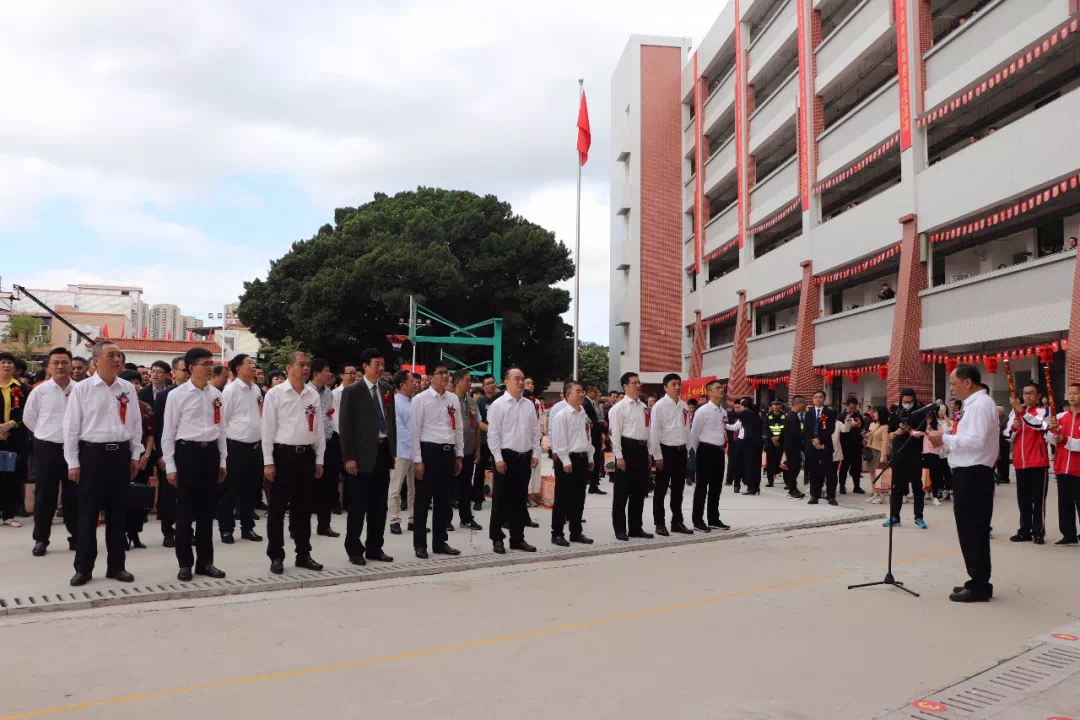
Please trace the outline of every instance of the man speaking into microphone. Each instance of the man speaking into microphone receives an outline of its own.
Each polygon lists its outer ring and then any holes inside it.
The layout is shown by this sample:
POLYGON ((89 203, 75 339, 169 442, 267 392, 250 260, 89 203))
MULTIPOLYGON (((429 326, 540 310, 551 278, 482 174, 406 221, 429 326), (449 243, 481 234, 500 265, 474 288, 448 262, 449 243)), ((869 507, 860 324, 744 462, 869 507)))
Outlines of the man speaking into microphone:
POLYGON ((986 602, 992 598, 990 536, 994 494, 994 464, 999 454, 997 409, 981 382, 980 370, 975 366, 965 364, 957 367, 950 376, 950 390, 963 404, 962 415, 950 435, 938 430, 928 433, 932 443, 950 448, 948 460, 953 476, 953 504, 958 536, 970 580, 961 587, 955 588, 949 599, 955 602, 986 602))

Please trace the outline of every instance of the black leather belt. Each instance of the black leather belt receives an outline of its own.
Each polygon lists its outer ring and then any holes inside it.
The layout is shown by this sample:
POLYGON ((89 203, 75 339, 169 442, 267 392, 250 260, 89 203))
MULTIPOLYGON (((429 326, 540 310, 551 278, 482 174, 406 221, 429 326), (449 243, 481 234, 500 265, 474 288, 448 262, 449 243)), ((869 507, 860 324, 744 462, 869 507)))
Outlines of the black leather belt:
POLYGON ((34 441, 43 445, 44 445, 62 449, 64 444, 63 442, 56 442, 38 439, 35 436, 34 441))
POLYGON ((297 454, 301 454, 310 451, 314 451, 314 447, 311 445, 292 445, 276 443, 274 444, 275 450, 279 449, 283 451, 289 451, 294 452, 297 454))
POLYGON ((108 442, 99 442, 79 441, 80 447, 84 447, 96 449, 101 449, 107 451, 115 451, 120 450, 122 446, 128 446, 128 441, 108 442))
POLYGON ((584 452, 572 452, 568 454, 572 458, 576 457, 580 457, 588 460, 590 453, 582 451, 584 452))
POLYGON ((503 456, 508 455, 516 457, 531 457, 532 451, 521 452, 509 449, 503 449, 502 452, 503 456))
POLYGON ((647 447, 647 441, 628 437, 624 437, 620 439, 624 443, 628 443, 639 446, 643 447, 647 447))
POLYGON ((217 445, 216 441, 196 441, 182 440, 183 439, 175 441, 178 446, 201 448, 205 448, 217 445))
POLYGON ((723 445, 718 445, 710 443, 705 442, 701 441, 703 442, 699 442, 699 447, 704 446, 715 449, 719 451, 723 451, 723 445))
POLYGON ((450 452, 454 452, 456 447, 452 444, 446 444, 425 442, 421 442, 421 446, 433 451, 450 452))
POLYGON ((231 443, 237 445, 242 446, 246 449, 257 450, 261 447, 261 441, 250 442, 227 439, 227 444, 231 443))

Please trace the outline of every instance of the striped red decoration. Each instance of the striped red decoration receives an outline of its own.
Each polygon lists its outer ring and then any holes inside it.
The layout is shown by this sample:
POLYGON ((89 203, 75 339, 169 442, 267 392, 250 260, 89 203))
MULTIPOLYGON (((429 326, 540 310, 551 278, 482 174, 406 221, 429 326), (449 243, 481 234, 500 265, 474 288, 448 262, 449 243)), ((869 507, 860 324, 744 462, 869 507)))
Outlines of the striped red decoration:
POLYGON ((860 274, 874 267, 884 261, 899 254, 901 250, 900 243, 898 243, 888 249, 868 259, 854 265, 848 268, 831 273, 814 277, 814 282, 820 284, 833 282, 860 274))
POLYGON ((778 384, 790 384, 790 375, 781 375, 783 376, 763 377, 754 377, 750 378, 750 384, 755 390, 761 387, 767 387, 774 390, 778 384))
POLYGON ((800 200, 798 197, 787 205, 776 214, 770 218, 751 227, 748 231, 749 234, 755 234, 769 229, 791 214, 800 207, 800 200))
POLYGON ((1001 361, 1028 358, 1035 356, 1047 364, 1052 361, 1054 355, 1060 351, 1066 351, 1068 347, 1068 339, 1062 339, 1047 343, 1023 347, 1012 348, 986 353, 967 353, 958 355, 946 353, 924 352, 920 353, 920 359, 926 364, 986 364, 988 360, 994 365, 1001 361))
POLYGON ((722 245, 722 246, 710 253, 705 257, 703 259, 703 263, 706 264, 711 261, 733 249, 737 248, 738 244, 738 236, 736 236, 722 245))
POLYGON ((800 289, 801 283, 797 283, 789 287, 763 299, 752 302, 753 308, 757 308, 774 303, 778 301, 796 294, 800 289))
POLYGON ((883 157, 891 149, 898 146, 901 134, 897 132, 884 142, 850 164, 837 172, 814 185, 813 190, 814 194, 818 194, 843 182, 883 157))
POLYGON ((703 326, 709 326, 722 323, 733 318, 737 315, 737 307, 710 317, 702 321, 703 326))

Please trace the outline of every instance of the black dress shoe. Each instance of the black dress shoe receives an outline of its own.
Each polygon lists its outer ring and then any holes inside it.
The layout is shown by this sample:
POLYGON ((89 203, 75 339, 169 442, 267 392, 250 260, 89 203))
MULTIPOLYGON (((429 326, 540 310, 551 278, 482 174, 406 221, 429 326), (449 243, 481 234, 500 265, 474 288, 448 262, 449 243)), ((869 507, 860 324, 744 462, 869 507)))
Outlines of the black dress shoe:
POLYGON ((694 528, 701 532, 707 533, 711 532, 711 528, 703 523, 694 523, 694 528))
POLYGON ((257 542, 261 542, 264 538, 258 534, 254 530, 250 530, 241 533, 241 538, 250 541, 257 542))
POLYGON ((116 580, 122 582, 133 582, 135 578, 132 574, 124 569, 112 571, 107 571, 106 576, 107 578, 116 580))
POLYGON ((131 533, 128 537, 128 541, 129 549, 145 549, 148 547, 143 543, 142 543, 137 533, 131 533))
POLYGON ((483 527, 474 520, 470 520, 459 524, 461 528, 466 528, 471 530, 478 531, 483 530, 483 527))
POLYGON ((44 541, 39 541, 34 544, 32 551, 32 555, 36 557, 40 557, 45 555, 47 550, 47 545, 44 541))
POLYGON ((1032 542, 1032 537, 1024 535, 1018 533, 1010 538, 1010 541, 1015 543, 1020 542, 1032 542))
POLYGON ((496 554, 506 554, 506 549, 503 540, 494 540, 493 543, 493 549, 496 554))
POLYGON ((664 536, 666 537, 670 535, 669 531, 663 525, 659 525, 655 527, 656 535, 664 536))
POLYGON ((587 544, 593 544, 594 541, 583 534, 577 535, 571 535, 570 541, 574 543, 587 544))
POLYGON ((718 519, 715 521, 709 521, 708 524, 711 528, 722 529, 722 530, 731 529, 726 525, 722 521, 718 519))
POLYGON ((334 538, 340 537, 340 533, 336 531, 331 528, 326 528, 317 530, 318 535, 327 537, 334 538))
POLYGON ((838 506, 838 502, 835 498, 831 498, 829 499, 828 500, 828 504, 831 506, 838 506))
POLYGON ((766 487, 774 487, 774 482, 770 482, 772 481, 766 483, 766 487))
POLYGON ((191 581, 193 577, 193 573, 191 567, 181 567, 177 574, 177 580, 184 582, 191 581))
POLYGON ((648 533, 642 530, 629 533, 629 537, 633 538, 644 539, 652 539, 655 537, 653 533, 648 533))
POLYGON ((301 568, 313 571, 319 571, 323 570, 323 565, 314 560, 310 555, 306 555, 297 558, 295 562, 295 566, 301 568))
POLYGON ((1077 539, 1062 538, 1062 539, 1056 542, 1054 546, 1071 546, 1079 544, 1077 539))
POLYGON ((800 491, 788 492, 788 496, 793 499, 802 499, 806 497, 806 495, 800 491))
POLYGON ((234 544, 235 540, 233 534, 230 532, 227 533, 222 531, 221 536, 221 540, 223 544, 234 544))
POLYGON ((839 494, 844 495, 848 494, 847 493, 846 487, 842 487, 840 488, 839 489, 839 494))
POLYGON ((417 558, 425 560, 429 558, 428 550, 421 548, 415 549, 415 554, 417 558))
POLYGON ((598 486, 596 487, 591 487, 588 491, 589 494, 605 495, 608 493, 603 490, 598 486))
POLYGON ((392 523, 390 526, 390 530, 391 534, 397 535, 401 535, 402 531, 400 523, 392 523))
POLYGON ((452 523, 448 523, 446 527, 446 531, 448 532, 452 532, 456 529, 452 523))
POLYGON ((383 562, 393 562, 393 558, 381 550, 373 552, 366 553, 366 558, 369 560, 383 562))
POLYGON ((615 536, 617 540, 624 541, 629 541, 629 537, 627 534, 623 533, 616 533, 615 536))
POLYGON ((866 494, 864 490, 861 487, 857 486, 851 491, 855 494, 866 494))
POLYGON ((552 544, 562 547, 569 547, 570 543, 565 537, 561 536, 552 537, 552 544))
POLYGON ((283 574, 284 570, 283 561, 279 559, 274 559, 276 560, 272 560, 270 570, 272 574, 279 575, 283 574))
POLYGON ((534 528, 538 528, 540 527, 539 523, 535 521, 530 520, 525 523, 526 528, 527 527, 534 528))
POLYGON ((411 532, 414 531, 414 522, 411 521, 407 523, 407 531, 411 532))
POLYGON ((88 573, 76 572, 70 580, 70 585, 76 587, 84 585, 91 580, 92 576, 88 573))
POLYGON ((210 577, 216 579, 222 579, 226 577, 226 573, 212 564, 208 564, 200 568, 198 565, 195 569, 195 574, 210 577))
POLYGON ((474 502, 473 505, 473 510, 477 512, 481 511, 484 505, 480 502, 474 502))
POLYGON ((949 599, 954 602, 968 603, 979 602, 988 602, 991 598, 993 594, 985 593, 977 593, 967 588, 962 588, 959 592, 955 592, 950 595, 949 599))
POLYGON ((363 556, 359 555, 355 555, 353 556, 349 556, 349 563, 360 566, 366 566, 367 562, 363 556))
POLYGON ((165 535, 163 539, 162 546, 169 548, 175 548, 175 539, 173 535, 165 535))
POLYGON ((70 538, 68 540, 68 546, 70 551, 75 551, 76 549, 76 543, 74 539, 70 538))
POLYGON ((1046 540, 1042 537, 1034 537, 1033 539, 1033 543, 1037 545, 1044 545, 1046 540))
POLYGON ((437 547, 433 547, 433 552, 436 554, 442 554, 452 556, 456 556, 461 554, 461 551, 454 548, 445 543, 442 545, 437 547))
POLYGON ((693 534, 693 530, 687 527, 682 523, 673 523, 671 527, 671 531, 675 533, 686 534, 693 534))
POLYGON ((810 505, 815 505, 819 504, 819 499, 817 498, 811 497, 807 504, 810 505))
POLYGON ((536 552, 537 548, 524 541, 518 542, 510 542, 510 549, 515 550, 526 552, 536 552))

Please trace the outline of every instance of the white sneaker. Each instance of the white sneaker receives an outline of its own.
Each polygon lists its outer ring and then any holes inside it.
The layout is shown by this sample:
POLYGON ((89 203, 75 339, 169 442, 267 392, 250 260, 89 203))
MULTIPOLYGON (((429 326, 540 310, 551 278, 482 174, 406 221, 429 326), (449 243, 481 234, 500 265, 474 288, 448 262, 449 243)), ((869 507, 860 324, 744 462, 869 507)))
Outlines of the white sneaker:
POLYGON ((932 497, 932 501, 935 506, 941 506, 942 504, 941 500, 936 497, 932 497))

